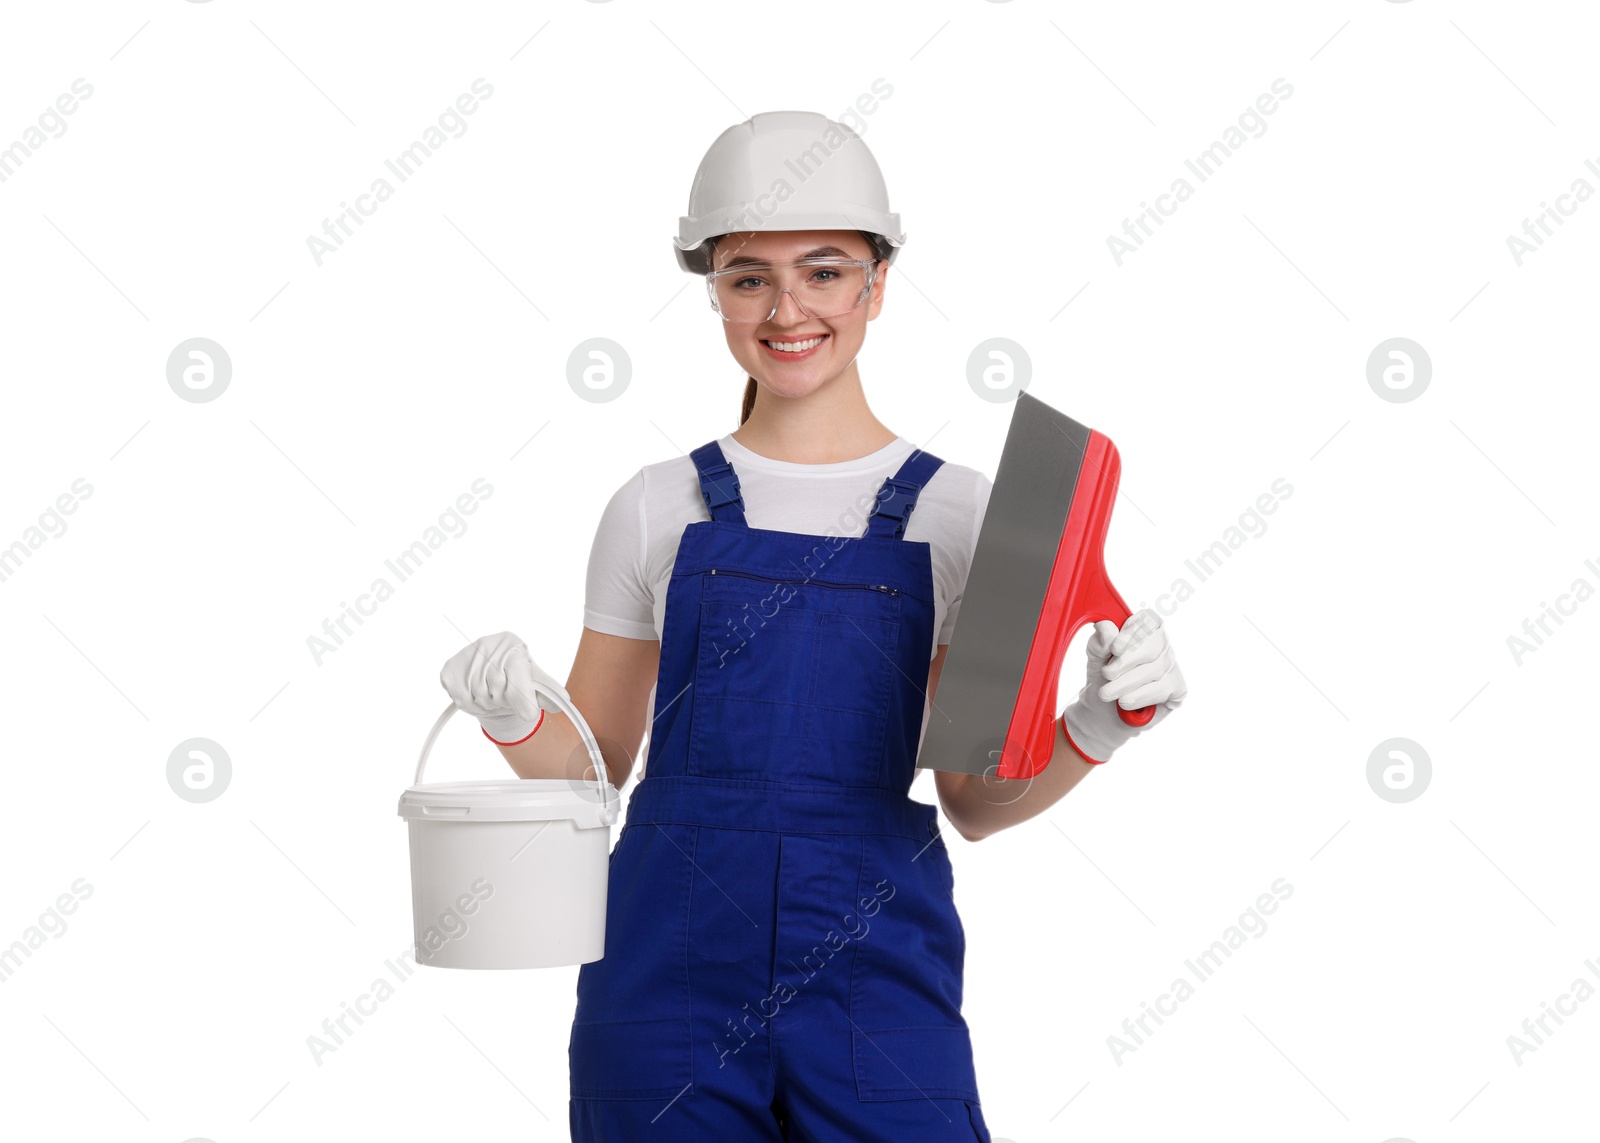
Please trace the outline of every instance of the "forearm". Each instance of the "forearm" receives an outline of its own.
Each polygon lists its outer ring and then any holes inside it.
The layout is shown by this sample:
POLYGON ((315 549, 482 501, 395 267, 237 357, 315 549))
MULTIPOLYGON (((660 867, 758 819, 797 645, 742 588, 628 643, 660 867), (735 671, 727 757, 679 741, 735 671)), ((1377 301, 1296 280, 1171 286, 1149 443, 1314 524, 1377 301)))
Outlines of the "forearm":
POLYGON ((1049 764, 1031 779, 1005 779, 963 774, 945 774, 940 793, 946 814, 959 833, 968 840, 978 840, 1041 814, 1065 796, 1089 773, 1098 767, 1084 759, 1066 738, 1058 717, 1055 722, 1055 739, 1049 764))
MULTIPOLYGON (((557 710, 546 710, 537 730, 530 737, 508 746, 490 739, 519 778, 563 778, 578 782, 592 782, 594 778, 590 756, 575 725, 567 715, 557 710)), ((608 765, 608 780, 620 787, 617 770, 625 777, 630 764, 627 758, 615 758, 602 742, 602 754, 608 765)))

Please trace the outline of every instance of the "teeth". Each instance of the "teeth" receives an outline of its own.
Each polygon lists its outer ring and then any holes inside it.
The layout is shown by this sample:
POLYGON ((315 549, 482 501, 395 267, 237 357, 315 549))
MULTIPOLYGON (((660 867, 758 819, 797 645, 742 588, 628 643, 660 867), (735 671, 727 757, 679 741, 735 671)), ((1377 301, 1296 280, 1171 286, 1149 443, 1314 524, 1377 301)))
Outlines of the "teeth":
POLYGON ((768 340, 768 344, 779 351, 788 352, 803 352, 820 344, 824 338, 820 336, 804 341, 787 343, 768 340))

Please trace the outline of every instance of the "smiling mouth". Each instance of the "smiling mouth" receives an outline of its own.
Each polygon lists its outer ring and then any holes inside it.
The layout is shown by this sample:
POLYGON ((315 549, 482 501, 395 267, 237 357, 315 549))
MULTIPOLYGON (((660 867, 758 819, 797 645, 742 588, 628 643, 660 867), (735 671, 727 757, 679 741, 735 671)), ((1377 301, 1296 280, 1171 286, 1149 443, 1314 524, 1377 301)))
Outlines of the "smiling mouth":
POLYGON ((822 343, 830 335, 825 334, 797 340, 780 341, 772 339, 761 339, 763 343, 770 348, 779 352, 796 353, 806 352, 822 343))

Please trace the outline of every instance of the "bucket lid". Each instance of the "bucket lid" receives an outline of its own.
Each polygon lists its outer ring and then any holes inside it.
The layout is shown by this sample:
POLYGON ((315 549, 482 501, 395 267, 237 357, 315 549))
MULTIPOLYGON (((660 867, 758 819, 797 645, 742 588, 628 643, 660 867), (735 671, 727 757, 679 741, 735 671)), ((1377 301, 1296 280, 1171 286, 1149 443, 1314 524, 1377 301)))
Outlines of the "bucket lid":
POLYGON ((604 800, 600 800, 593 783, 553 779, 512 779, 431 783, 412 786, 399 797, 398 814, 408 820, 441 821, 515 821, 572 820, 580 829, 608 825, 616 820, 620 796, 608 782, 604 800))

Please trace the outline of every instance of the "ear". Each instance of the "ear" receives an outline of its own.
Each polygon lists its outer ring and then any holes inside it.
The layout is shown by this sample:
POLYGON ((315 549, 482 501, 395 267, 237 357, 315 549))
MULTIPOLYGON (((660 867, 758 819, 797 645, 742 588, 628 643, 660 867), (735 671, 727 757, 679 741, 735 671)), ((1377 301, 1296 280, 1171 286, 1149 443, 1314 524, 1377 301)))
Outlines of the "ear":
POLYGON ((886 281, 890 267, 886 259, 879 262, 877 268, 877 276, 874 283, 872 296, 869 300, 868 321, 876 320, 883 306, 886 281))

